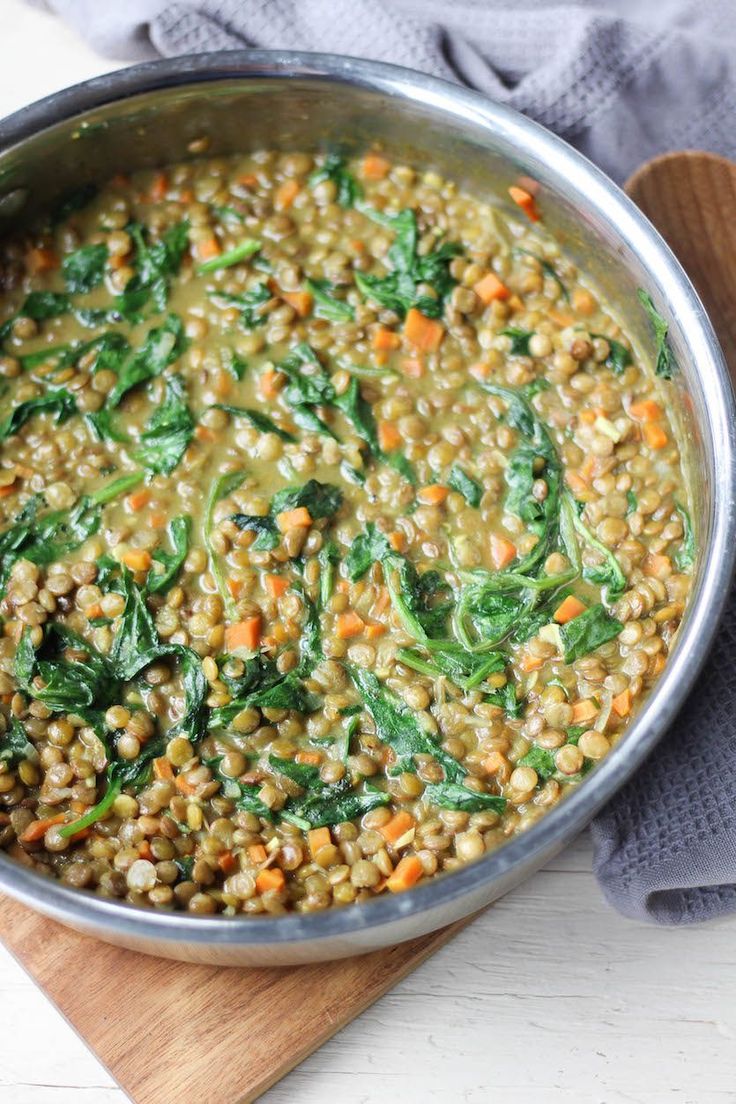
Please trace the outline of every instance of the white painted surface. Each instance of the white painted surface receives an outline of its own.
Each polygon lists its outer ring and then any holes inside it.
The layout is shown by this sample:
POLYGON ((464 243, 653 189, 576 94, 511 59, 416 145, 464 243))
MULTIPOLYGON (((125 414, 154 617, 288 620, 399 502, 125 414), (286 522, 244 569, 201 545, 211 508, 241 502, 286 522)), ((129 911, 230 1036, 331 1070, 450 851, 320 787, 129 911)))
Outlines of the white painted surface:
MULTIPOLYGON (((547 868, 500 902, 266 1095, 263 1104, 381 1104, 388 1100, 422 1104, 659 1104, 729 1104, 736 1101, 736 919, 689 930, 662 930, 624 921, 604 906, 590 871, 590 845, 586 835, 547 868)), ((4 1104, 125 1104, 127 1098, 9 955, 0 947, 0 1101, 4 1104)), ((0 0, 0 116, 65 85, 117 67, 98 57, 53 19, 14 0, 0 0)), ((195 1102, 162 1100, 159 1104, 191 1104, 195 1102)))

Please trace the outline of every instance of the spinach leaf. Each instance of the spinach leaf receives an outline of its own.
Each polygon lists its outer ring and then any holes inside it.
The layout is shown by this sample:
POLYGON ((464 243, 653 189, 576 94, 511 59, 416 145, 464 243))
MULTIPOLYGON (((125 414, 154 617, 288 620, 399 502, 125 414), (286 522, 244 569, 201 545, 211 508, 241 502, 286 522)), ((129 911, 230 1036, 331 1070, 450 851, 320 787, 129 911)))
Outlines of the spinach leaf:
POLYGON ((510 680, 502 687, 485 696, 485 701, 503 710, 507 717, 518 719, 522 717, 524 712, 525 704, 524 700, 517 697, 516 688, 514 684, 510 680))
POLYGON ((628 490, 626 495, 627 503, 627 517, 638 509, 638 498, 632 490, 628 490))
POLYGON ((71 215, 76 213, 86 207, 98 193, 98 187, 94 184, 88 183, 66 193, 60 200, 53 210, 51 219, 52 225, 56 225, 64 221, 71 215))
POLYGON ((231 349, 229 360, 227 365, 227 369, 236 380, 243 381, 247 371, 247 362, 231 349))
POLYGON ((117 417, 115 411, 103 407, 98 411, 86 413, 84 417, 86 423, 99 441, 109 441, 126 444, 130 442, 129 436, 117 423, 117 417))
POLYGON ((425 643, 430 652, 430 659, 425 658, 415 650, 403 648, 397 651, 396 656, 399 661, 419 672, 434 677, 446 674, 458 686, 467 691, 476 688, 491 674, 499 673, 504 670, 506 663, 505 657, 499 652, 473 652, 451 642, 441 642, 429 641, 425 643))
POLYGON ((65 838, 69 838, 100 820, 109 812, 118 796, 126 786, 137 792, 149 781, 151 764, 154 759, 162 755, 165 749, 165 742, 161 737, 147 742, 136 759, 127 760, 111 757, 106 772, 106 788, 100 801, 75 822, 63 826, 60 830, 60 835, 65 838))
POLYGON ((657 345, 657 352, 655 368, 655 375, 665 379, 671 379, 675 361, 668 340, 668 324, 657 310, 649 293, 640 287, 637 293, 640 301, 651 321, 657 345))
POLYGON ((25 728, 17 718, 11 715, 8 728, 0 736, 0 763, 5 762, 11 770, 24 760, 38 761, 38 753, 33 745, 29 740, 25 728))
POLYGON ((602 557, 603 563, 594 565, 586 565, 583 569, 583 576, 586 580, 604 587, 607 600, 613 601, 623 593, 626 588, 627 580, 622 568, 613 552, 597 538, 583 521, 581 515, 585 505, 577 502, 566 492, 564 493, 571 503, 573 523, 577 531, 586 543, 602 557))
POLYGON ((215 479, 210 486, 205 505, 202 529, 204 545, 208 553, 211 570, 228 615, 232 618, 235 613, 235 605, 226 584, 219 558, 213 546, 211 537, 214 519, 214 513, 217 503, 237 489, 246 477, 246 473, 242 471, 235 471, 222 475, 215 479))
POLYGON ((15 674, 17 681, 30 697, 42 702, 55 712, 78 712, 90 707, 104 708, 115 700, 118 689, 112 668, 106 658, 98 652, 83 638, 58 622, 48 624, 41 648, 36 652, 30 638, 30 630, 26 628, 16 651, 15 674))
POLYGON ((323 786, 298 799, 290 799, 281 813, 282 819, 296 824, 304 829, 333 825, 361 817, 373 809, 390 804, 390 795, 366 783, 361 790, 355 789, 346 777, 336 784, 323 786))
POLYGON ((529 767, 535 770, 540 780, 543 782, 554 776, 557 772, 553 750, 543 748, 536 745, 532 745, 528 752, 519 760, 517 765, 522 766, 529 767))
POLYGON ((469 789, 461 783, 445 781, 426 785, 423 795, 423 799, 434 805, 444 808, 469 812, 491 811, 499 813, 503 812, 507 803, 504 797, 490 794, 469 789))
POLYGON ((282 440, 293 443, 298 439, 291 433, 281 428, 268 416, 256 410, 234 406, 229 404, 218 403, 213 405, 210 409, 219 409, 233 416, 246 419, 255 428, 261 432, 275 434, 282 440))
POLYGON ((76 402, 71 392, 62 388, 47 392, 39 397, 22 402, 13 408, 9 414, 0 424, 0 441, 19 432, 22 426, 34 415, 42 413, 55 412, 57 423, 62 423, 77 413, 76 402))
POLYGON ((608 613, 601 604, 596 604, 559 628, 565 662, 569 664, 595 650, 600 646, 615 638, 623 629, 623 624, 608 613))
POLYGON ((166 309, 169 292, 169 278, 177 274, 189 243, 189 225, 185 220, 169 228, 158 241, 151 244, 145 227, 137 223, 130 224, 127 229, 136 246, 135 263, 136 272, 122 293, 114 300, 114 309, 125 319, 132 322, 139 321, 141 309, 151 300, 156 311, 162 314, 166 309))
POLYGON ((448 485, 463 496, 470 506, 475 508, 479 507, 483 493, 483 487, 479 482, 470 476, 458 465, 454 464, 451 468, 448 481, 448 485))
POLYGON ((220 768, 222 756, 203 760, 205 764, 211 769, 215 778, 221 783, 221 792, 223 796, 234 802, 236 808, 253 814, 269 822, 273 822, 273 815, 269 807, 264 804, 259 797, 260 787, 249 783, 244 783, 223 774, 220 768))
POLYGON ((323 483, 311 478, 307 483, 300 486, 287 487, 275 494, 271 503, 271 513, 275 516, 280 513, 302 507, 307 508, 313 521, 322 518, 332 517, 341 508, 343 497, 342 491, 335 484, 323 483))
POLYGON ((305 286, 312 295, 316 305, 314 312, 315 317, 338 323, 352 321, 354 320, 354 311, 350 305, 331 294, 336 286, 327 280, 314 278, 305 280, 305 286))
POLYGON ((336 395, 333 401, 335 406, 345 415, 352 424, 357 434, 366 444, 370 452, 377 458, 385 458, 379 445, 377 427, 371 406, 362 396, 358 379, 352 376, 348 388, 340 395, 336 395))
POLYGON ((570 296, 566 286, 559 276, 554 267, 550 262, 532 251, 517 246, 512 252, 530 256, 537 260, 544 272, 554 280, 558 287, 562 296, 566 302, 570 303, 570 296))
POLYGON ((511 339, 510 355, 514 356, 530 356, 529 342, 534 333, 517 327, 508 327, 500 331, 500 334, 507 336, 511 339))
POLYGON ((163 403, 157 407, 141 435, 140 443, 143 447, 135 452, 135 459, 151 472, 168 475, 177 467, 190 443, 194 434, 195 423, 186 401, 185 383, 179 374, 166 377, 163 403))
POLYGON ((353 581, 360 579, 369 569, 374 562, 382 561, 392 554, 392 550, 385 535, 377 530, 373 522, 368 522, 364 531, 358 534, 352 542, 345 558, 345 565, 349 578, 353 581))
POLYGON ((155 563, 161 565, 164 570, 156 571, 153 567, 149 572, 146 582, 145 589, 147 594, 166 594, 174 584, 187 556, 191 529, 191 518, 185 514, 172 519, 168 527, 168 534, 173 549, 170 553, 162 549, 156 549, 152 557, 155 563))
POLYGON ((242 262, 261 250, 261 243, 253 239, 246 239, 231 249, 224 252, 201 263, 197 267, 197 274, 206 274, 226 268, 242 262))
POLYGON ((271 551, 280 544, 280 535, 276 523, 271 515, 248 515, 241 513, 235 513, 228 518, 240 529, 253 531, 257 533, 257 537, 251 547, 253 551, 271 551))
POLYGON ((49 512, 39 517, 40 498, 31 498, 14 523, 0 534, 0 593, 4 590, 14 563, 21 557, 37 564, 52 563, 63 558, 98 531, 101 521, 101 506, 136 486, 142 479, 142 473, 132 473, 111 482, 89 496, 83 496, 73 508, 49 512))
POLYGON ((336 198, 339 205, 346 208, 352 207, 362 195, 362 188, 347 168, 345 160, 336 154, 332 153, 326 155, 322 165, 311 174, 308 181, 310 187, 329 179, 336 185, 336 198))
POLYGON ((336 396, 333 385, 316 355, 309 345, 303 342, 293 348, 284 360, 279 363, 278 370, 289 378, 289 382, 283 392, 283 397, 292 410, 294 419, 301 428, 337 439, 336 435, 315 411, 315 407, 334 405, 336 396))
POLYGON ((609 346, 609 352, 604 363, 615 375, 621 375, 627 366, 632 363, 632 357, 630 351, 623 344, 608 336, 603 334, 591 333, 590 337, 606 341, 609 346))
POLYGON ((67 313, 71 308, 71 301, 67 295, 48 291, 35 291, 28 295, 19 313, 23 317, 28 317, 36 321, 43 321, 67 313))
POLYGON ((456 283, 449 271, 450 261, 462 251, 456 243, 446 243, 420 256, 417 251, 418 235, 415 212, 409 208, 392 215, 380 212, 362 203, 359 209, 372 219, 395 233, 395 239, 387 255, 392 271, 385 277, 355 272, 355 282, 364 297, 378 303, 403 317, 412 306, 428 317, 436 318, 441 315, 445 299, 456 283), (424 294, 418 289, 423 283, 433 287, 435 296, 424 294))
POLYGON ((226 304, 238 307, 241 312, 240 323, 247 330, 251 330, 265 321, 266 316, 263 308, 273 297, 271 292, 265 283, 259 283, 245 293, 239 294, 231 294, 218 291, 210 293, 213 299, 218 299, 226 304))
POLYGON ((121 587, 125 602, 109 658, 110 665, 119 681, 131 681, 153 661, 170 656, 178 662, 185 695, 184 712, 181 718, 168 732, 168 739, 180 734, 194 743, 203 736, 206 728, 205 705, 209 690, 200 657, 191 649, 182 645, 161 642, 145 600, 145 592, 135 584, 129 570, 122 568, 121 587))
POLYGON ((323 545, 319 552, 317 557, 320 568, 320 577, 319 608, 324 610, 332 595, 334 583, 335 568, 339 561, 339 554, 337 546, 332 540, 328 540, 323 545))
POLYGON ((414 755, 420 754, 432 756, 443 768, 447 780, 459 783, 465 775, 465 768, 458 761, 448 754, 426 733, 422 730, 413 713, 406 704, 381 685, 375 675, 363 669, 352 667, 348 671, 361 696, 364 704, 373 718, 378 738, 392 749, 402 763, 410 763, 414 755))
POLYGON ((695 560, 696 550, 694 533, 689 513, 685 507, 675 501, 675 508, 681 519, 683 527, 683 535, 681 544, 673 558, 675 566, 679 572, 688 572, 692 570, 695 560))
POLYGON ((100 284, 104 275, 105 266, 108 256, 108 247, 103 243, 83 246, 66 256, 62 264, 62 272, 69 293, 87 293, 100 284))
POLYGON ((176 315, 170 314, 162 326, 150 330, 141 346, 125 363, 120 370, 117 382, 108 395, 105 406, 109 409, 114 409, 131 389, 162 373, 165 369, 182 355, 188 344, 181 319, 176 315))

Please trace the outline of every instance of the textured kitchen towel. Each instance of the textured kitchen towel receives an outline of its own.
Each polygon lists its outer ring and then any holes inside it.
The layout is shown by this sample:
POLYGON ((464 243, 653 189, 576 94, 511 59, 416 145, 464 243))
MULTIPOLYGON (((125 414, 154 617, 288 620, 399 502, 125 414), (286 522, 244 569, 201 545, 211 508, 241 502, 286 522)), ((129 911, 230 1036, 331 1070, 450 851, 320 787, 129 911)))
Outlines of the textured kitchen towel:
MULTIPOLYGON (((211 0, 127 0, 122 4, 100 0, 46 0, 46 4, 77 27, 98 50, 118 59, 250 47, 331 51, 397 63, 468 85, 533 117, 573 143, 620 181, 645 159, 667 149, 698 147, 736 157, 736 23, 733 0, 677 0, 597 2, 593 0, 513 0, 211 0)), ((736 745, 733 720, 736 692, 729 661, 736 652, 736 602, 733 598, 708 668, 668 737, 630 784, 594 822, 595 870, 608 901, 628 916, 673 924, 702 920, 736 910, 736 745)))

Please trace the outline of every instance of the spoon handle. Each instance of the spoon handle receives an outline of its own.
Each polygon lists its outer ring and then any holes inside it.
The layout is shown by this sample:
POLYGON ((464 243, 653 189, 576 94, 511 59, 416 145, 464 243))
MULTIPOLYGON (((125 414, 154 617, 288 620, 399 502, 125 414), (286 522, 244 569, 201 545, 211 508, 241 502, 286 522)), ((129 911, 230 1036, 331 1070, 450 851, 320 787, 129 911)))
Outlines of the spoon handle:
POLYGON ((736 383, 736 164, 718 155, 695 151, 685 151, 663 155, 642 165, 625 184, 626 192, 650 219, 671 247, 698 290, 715 328, 733 379, 736 383))

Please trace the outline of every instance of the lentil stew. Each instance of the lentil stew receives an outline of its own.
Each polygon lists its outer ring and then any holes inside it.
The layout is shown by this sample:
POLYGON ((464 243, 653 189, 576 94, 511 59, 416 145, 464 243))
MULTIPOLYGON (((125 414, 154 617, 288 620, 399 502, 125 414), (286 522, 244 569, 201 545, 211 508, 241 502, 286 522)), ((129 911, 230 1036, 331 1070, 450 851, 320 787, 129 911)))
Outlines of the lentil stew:
POLYGON ((665 327, 645 290, 640 298, 653 323, 653 371, 584 277, 547 234, 530 182, 511 186, 503 205, 483 203, 441 178, 369 153, 358 161, 265 151, 246 157, 195 161, 112 180, 103 190, 70 195, 43 223, 1 246, 0 591, 0 843, 13 857, 69 884, 137 904, 206 914, 309 912, 399 891, 476 859, 534 823, 604 758, 663 669, 687 601, 695 552, 680 458, 662 391, 673 368, 665 327))

